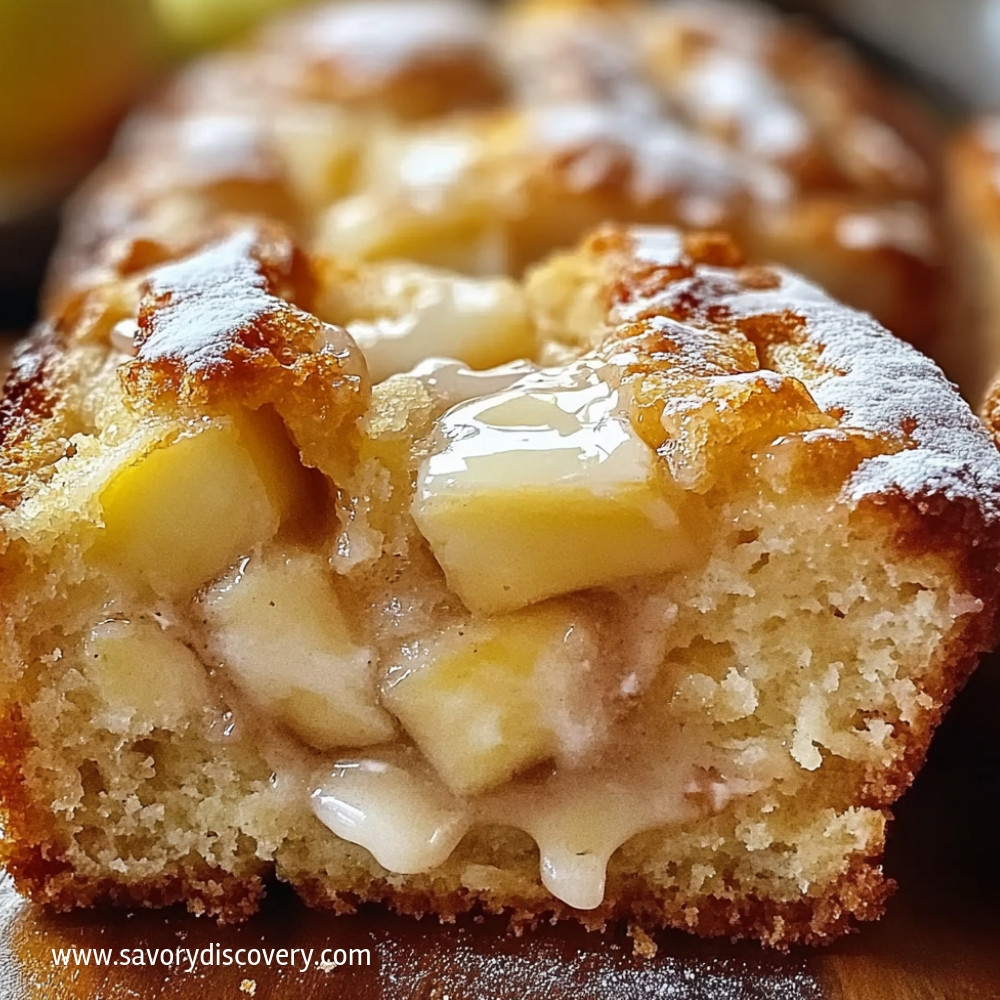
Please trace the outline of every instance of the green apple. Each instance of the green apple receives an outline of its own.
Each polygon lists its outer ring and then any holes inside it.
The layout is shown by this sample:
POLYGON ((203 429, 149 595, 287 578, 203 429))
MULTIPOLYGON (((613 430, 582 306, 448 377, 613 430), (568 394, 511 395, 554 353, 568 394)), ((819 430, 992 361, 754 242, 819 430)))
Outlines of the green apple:
POLYGON ((0 0, 0 171, 0 179, 10 174, 65 167, 67 160, 84 159, 87 152, 96 152, 116 121, 156 66, 157 28, 148 0, 0 0))
POLYGON ((274 11, 294 4, 300 0, 152 0, 167 34, 173 43, 182 48, 201 48, 221 43, 252 27, 255 23, 274 11))

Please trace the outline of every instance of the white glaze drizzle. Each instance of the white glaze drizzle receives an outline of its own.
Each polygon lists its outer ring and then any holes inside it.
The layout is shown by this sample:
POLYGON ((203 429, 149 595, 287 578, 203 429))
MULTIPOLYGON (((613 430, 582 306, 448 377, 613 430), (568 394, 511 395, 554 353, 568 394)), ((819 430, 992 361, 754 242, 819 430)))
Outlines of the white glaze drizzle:
POLYGON ((451 406, 469 400, 506 390, 525 377, 539 371, 538 366, 528 361, 516 361, 485 370, 474 370, 467 367, 463 362, 449 358, 427 358, 406 374, 410 377, 417 378, 433 393, 451 406))
POLYGON ((750 777, 710 778, 703 764, 714 752, 698 741, 686 743, 675 734, 672 744, 654 747, 642 761, 619 760, 590 771, 553 770, 543 777, 518 779, 477 797, 464 799, 452 795, 436 780, 416 754, 399 747, 375 755, 342 760, 317 774, 311 800, 314 814, 338 836, 368 849, 384 868, 404 875, 431 871, 443 864, 466 833, 477 826, 509 826, 526 832, 538 844, 541 881, 552 895, 572 907, 585 910, 599 907, 604 899, 607 865, 616 850, 638 833, 693 820, 704 813, 722 810, 732 798, 753 793, 762 783, 750 777))
POLYGON ((636 435, 628 415, 628 402, 619 386, 622 366, 592 359, 581 359, 568 365, 530 373, 500 392, 479 396, 451 409, 439 421, 441 447, 432 451, 418 473, 419 499, 460 488, 481 487, 484 482, 516 482, 519 488, 576 482, 585 483, 590 491, 615 493, 623 482, 653 477, 653 452, 636 435))
POLYGON ((470 826, 466 808, 429 775, 414 767, 408 767, 388 754, 383 758, 360 758, 338 761, 330 770, 325 783, 312 792, 313 811, 334 833, 346 840, 366 847, 384 868, 400 874, 412 874, 431 870, 445 863, 470 826))

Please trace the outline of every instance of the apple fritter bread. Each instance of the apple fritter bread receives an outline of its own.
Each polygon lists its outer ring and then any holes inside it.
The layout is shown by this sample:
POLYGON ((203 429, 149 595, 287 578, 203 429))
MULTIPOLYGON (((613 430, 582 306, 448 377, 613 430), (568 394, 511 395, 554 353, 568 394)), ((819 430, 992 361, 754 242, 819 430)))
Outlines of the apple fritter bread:
POLYGON ((417 264, 346 260, 301 251, 281 228, 236 224, 189 255, 164 262, 171 247, 138 240, 118 275, 72 297, 20 352, 0 410, 0 595, 4 608, 0 768, 6 865, 21 890, 60 909, 103 902, 156 905, 177 901, 228 920, 252 914, 274 873, 312 903, 343 912, 371 900, 411 913, 507 912, 517 921, 573 917, 593 927, 611 918, 773 943, 823 942, 880 913, 892 886, 879 865, 891 805, 913 779, 944 708, 997 634, 1000 460, 987 434, 932 361, 784 269, 747 265, 729 238, 610 226, 515 280, 463 276, 417 264), (383 371, 374 379, 360 344, 383 371))
POLYGON ((309 8, 266 27, 246 48, 197 63, 131 121, 110 161, 78 199, 49 289, 53 312, 77 286, 93 283, 90 271, 116 264, 140 236, 182 253, 200 246, 224 213, 281 219, 309 250, 366 259, 407 259, 473 274, 516 274, 606 220, 720 229, 733 233, 753 257, 787 263, 853 306, 872 312, 893 332, 933 352, 941 297, 933 137, 924 122, 839 46, 760 7, 716 2, 641 3, 624 0, 525 0, 491 11, 449 0, 367 1, 309 8))

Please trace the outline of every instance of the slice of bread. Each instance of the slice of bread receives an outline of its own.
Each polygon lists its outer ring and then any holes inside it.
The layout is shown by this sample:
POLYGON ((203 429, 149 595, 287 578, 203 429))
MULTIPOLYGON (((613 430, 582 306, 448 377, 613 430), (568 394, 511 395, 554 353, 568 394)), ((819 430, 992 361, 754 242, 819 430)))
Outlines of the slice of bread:
POLYGON ((228 920, 248 916, 274 873, 312 903, 347 912, 366 899, 445 918, 470 909, 509 912, 516 921, 573 917, 594 926, 610 918, 784 944, 824 941, 880 913, 891 887, 879 864, 891 805, 913 779, 947 703, 997 636, 1000 458, 982 427, 932 362, 801 278, 780 269, 747 265, 728 238, 609 227, 515 283, 392 264, 335 261, 299 251, 282 230, 236 227, 188 257, 163 264, 165 246, 143 241, 121 273, 74 297, 20 352, 0 412, 0 599, 5 607, 0 752, 5 861, 20 890, 57 907, 178 901, 228 920), (465 354, 492 344, 491 365, 524 357, 526 329, 532 360, 474 373, 458 362, 431 361, 373 384, 358 340, 391 366, 392 344, 465 354))

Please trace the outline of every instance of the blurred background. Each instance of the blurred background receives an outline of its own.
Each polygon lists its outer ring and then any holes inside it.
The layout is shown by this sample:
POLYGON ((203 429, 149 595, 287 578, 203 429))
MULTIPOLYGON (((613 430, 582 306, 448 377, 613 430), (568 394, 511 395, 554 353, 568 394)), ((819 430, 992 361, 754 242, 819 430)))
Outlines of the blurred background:
MULTIPOLYGON (((102 155, 121 116, 174 65, 198 52, 237 38, 267 14, 302 0, 0 0, 0 233, 0 331, 24 329, 32 320, 38 283, 57 228, 59 202, 102 155)), ((1000 0, 778 0, 782 8, 807 11, 874 54, 898 76, 922 92, 946 115, 963 106, 1000 106, 1000 0)))
POLYGON ((783 3, 783 7, 813 10, 828 16, 851 33, 873 45, 924 80, 926 85, 947 96, 978 106, 1000 105, 1000 0, 805 0, 799 3, 783 3))
POLYGON ((103 154, 122 115, 172 66, 197 52, 236 38, 269 12, 290 4, 290 0, 0 0, 0 295, 0 333, 23 329, 33 318, 37 286, 57 228, 59 202, 103 154))

